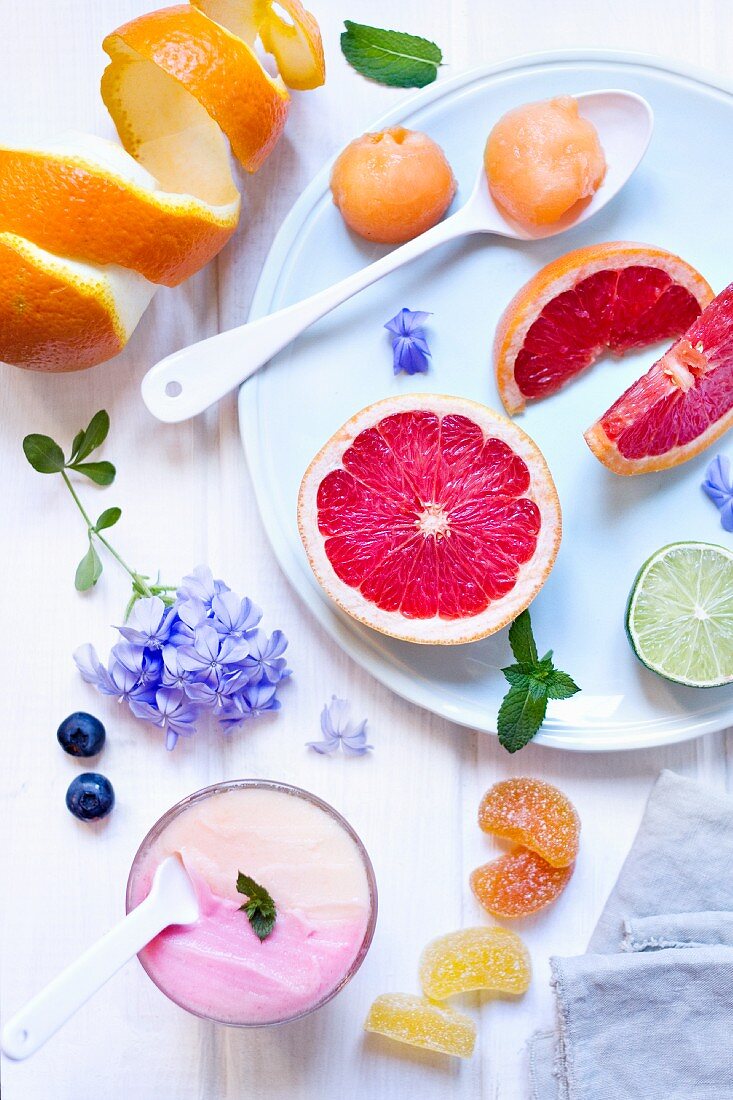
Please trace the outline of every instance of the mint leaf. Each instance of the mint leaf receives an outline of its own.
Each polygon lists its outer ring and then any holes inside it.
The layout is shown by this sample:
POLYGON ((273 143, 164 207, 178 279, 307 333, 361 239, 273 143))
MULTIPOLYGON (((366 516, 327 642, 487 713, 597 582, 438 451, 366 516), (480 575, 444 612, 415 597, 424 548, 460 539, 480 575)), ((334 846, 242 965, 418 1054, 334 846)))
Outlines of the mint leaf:
POLYGON ((517 661, 535 664, 538 660, 538 653, 532 630, 530 614, 528 610, 524 610, 514 621, 509 629, 508 639, 513 653, 517 661))
POLYGON ((498 714, 497 729, 500 742, 509 752, 514 752, 523 747, 535 736, 545 718, 548 699, 567 699, 580 690, 568 674, 555 668, 550 649, 540 660, 533 633, 529 611, 525 610, 514 621, 509 630, 508 638, 517 663, 501 669, 510 686, 503 700, 498 714))
POLYGON ((97 520, 94 528, 97 532, 112 527, 117 523, 121 517, 121 509, 118 507, 111 507, 102 512, 97 520))
POLYGON ((103 443, 107 436, 110 424, 108 413, 104 410, 100 410, 92 418, 86 429, 77 434, 73 443, 70 464, 82 461, 86 458, 103 443))
POLYGON ((101 575, 103 568, 102 563, 94 547, 90 541, 89 548, 87 552, 80 562, 77 568, 75 578, 75 586, 78 591, 85 591, 93 587, 101 575))
POLYGON ((47 474, 61 472, 65 466, 63 452, 59 445, 49 437, 41 434, 29 434, 23 440, 22 446, 26 457, 33 468, 38 472, 47 474))
POLYGON ((497 731, 500 743, 508 752, 513 753, 524 747, 537 733, 545 717, 547 702, 547 697, 533 698, 529 692, 517 686, 512 686, 507 693, 501 705, 498 716, 497 731))
POLYGON ((545 683, 547 698, 561 700, 569 698, 578 692, 580 689, 568 674, 559 670, 553 669, 545 683))
POLYGON ((389 86, 422 88, 436 79, 438 68, 442 62, 442 52, 436 44, 424 38, 403 32, 382 29, 345 20, 346 31, 341 34, 341 49, 348 63, 363 76, 389 86))
POLYGON ((82 474, 99 485, 106 486, 111 484, 114 480, 116 474, 116 470, 113 464, 107 461, 101 461, 90 463, 75 463, 69 466, 68 468, 82 474))
POLYGON ((276 918, 276 906, 271 896, 267 890, 253 879, 239 871, 235 889, 249 899, 239 908, 246 913, 251 926, 258 938, 262 941, 272 932, 276 918))

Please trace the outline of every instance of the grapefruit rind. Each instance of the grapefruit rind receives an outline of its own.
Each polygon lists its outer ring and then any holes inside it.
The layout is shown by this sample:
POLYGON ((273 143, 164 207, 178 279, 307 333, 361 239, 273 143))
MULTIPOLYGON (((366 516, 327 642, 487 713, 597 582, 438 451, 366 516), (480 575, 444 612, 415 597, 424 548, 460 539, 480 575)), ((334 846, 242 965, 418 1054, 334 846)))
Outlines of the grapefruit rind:
POLYGON ((641 243, 622 241, 592 245, 572 251, 551 262, 520 288, 500 318, 495 335, 493 354, 497 385, 506 411, 512 416, 525 410, 526 400, 514 377, 514 365, 531 326, 548 304, 559 295, 571 289, 586 278, 605 270, 620 270, 635 265, 659 268, 696 298, 703 310, 715 295, 707 281, 694 268, 679 257, 663 249, 641 243))
MULTIPOLYGON (((681 541, 666 545, 650 556, 640 569, 634 581, 628 599, 625 617, 625 629, 630 644, 635 655, 644 666, 667 681, 691 687, 702 688, 719 687, 733 682, 733 660, 729 672, 720 671, 720 675, 704 679, 672 673, 669 669, 650 659, 643 646, 636 621, 638 610, 639 598, 653 568, 672 552, 682 549, 699 554, 712 551, 726 559, 730 565, 731 583, 729 587, 731 608, 731 634, 733 638, 733 551, 717 544, 689 541, 681 541)), ((690 574, 691 581, 696 575, 696 569, 691 565, 690 574)), ((719 650, 711 645, 711 652, 715 654, 717 662, 719 650)), ((674 647, 670 651, 674 656, 674 647)))
POLYGON ((512 421, 483 405, 465 398, 443 395, 410 393, 378 401, 358 412, 337 431, 312 460, 302 480, 298 502, 298 528, 311 568, 320 586, 347 615, 387 636, 420 644, 443 645, 465 644, 491 635, 510 623, 531 603, 543 586, 554 564, 561 540, 562 526, 560 503, 553 479, 543 455, 532 439, 512 421), (542 521, 535 551, 531 559, 519 567, 516 583, 509 593, 477 615, 451 620, 436 616, 424 619, 411 618, 379 608, 338 577, 326 554, 325 540, 318 530, 317 491, 325 476, 340 465, 343 455, 360 433, 389 415, 411 411, 430 411, 442 416, 453 414, 466 416, 481 427, 486 435, 506 442, 529 468, 532 480, 530 488, 524 495, 535 502, 540 511, 542 521))
POLYGON ((688 443, 670 449, 658 455, 650 455, 636 459, 628 459, 621 455, 616 446, 610 441, 599 420, 584 433, 584 438, 591 451, 600 462, 614 473, 625 476, 663 471, 690 460, 705 450, 733 426, 733 408, 703 433, 688 443))

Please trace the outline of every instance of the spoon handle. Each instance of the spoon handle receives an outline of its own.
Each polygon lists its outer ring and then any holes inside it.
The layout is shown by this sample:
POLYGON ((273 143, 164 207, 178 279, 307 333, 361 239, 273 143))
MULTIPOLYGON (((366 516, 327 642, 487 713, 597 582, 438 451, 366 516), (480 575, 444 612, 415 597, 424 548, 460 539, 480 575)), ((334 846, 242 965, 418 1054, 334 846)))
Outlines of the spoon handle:
POLYGON ((6 1056, 14 1060, 23 1060, 35 1052, 96 992, 130 959, 136 954, 170 922, 160 898, 152 894, 60 974, 5 1025, 0 1038, 0 1048, 6 1056))
POLYGON ((141 389, 143 400, 153 415, 165 422, 180 422, 200 413, 258 370, 309 326, 346 300, 391 272, 443 243, 478 230, 471 217, 470 203, 429 230, 332 286, 288 307, 249 323, 211 337, 172 354, 150 369, 143 379, 141 389))

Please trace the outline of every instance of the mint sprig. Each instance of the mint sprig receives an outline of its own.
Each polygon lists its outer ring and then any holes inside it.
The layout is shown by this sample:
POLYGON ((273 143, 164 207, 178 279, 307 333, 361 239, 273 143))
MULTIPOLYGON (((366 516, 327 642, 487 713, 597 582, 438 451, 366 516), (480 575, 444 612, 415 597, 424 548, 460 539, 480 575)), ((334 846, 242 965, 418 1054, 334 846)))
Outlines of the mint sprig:
POLYGON ((421 88, 434 81, 442 61, 442 51, 435 43, 425 38, 398 31, 382 29, 345 20, 346 29, 341 35, 341 49, 348 63, 363 76, 388 86, 421 88))
POLYGON ((508 637, 516 663, 501 669, 510 686, 499 709, 497 728, 499 740, 504 748, 513 753, 524 747, 537 733, 545 718, 548 699, 560 700, 569 698, 580 690, 571 677, 553 665, 551 650, 539 659, 529 611, 525 610, 519 615, 510 628, 508 637))
POLYGON ((86 428, 79 431, 74 438, 68 460, 60 445, 48 436, 34 433, 23 438, 23 449, 28 462, 37 472, 45 474, 60 474, 86 524, 88 547, 76 569, 75 586, 78 591, 85 591, 95 586, 103 571, 103 565, 97 550, 96 543, 103 545, 126 571, 132 580, 132 596, 126 612, 126 619, 134 602, 141 597, 160 596, 167 605, 174 601, 170 594, 176 587, 147 582, 150 578, 130 568, 101 532, 114 526, 122 516, 121 508, 115 506, 105 509, 94 522, 83 505, 69 476, 70 472, 82 475, 101 486, 108 486, 114 481, 117 471, 111 462, 104 460, 90 462, 86 460, 106 441, 110 425, 109 414, 103 409, 94 415, 86 428))
POLYGON ((236 886, 237 891, 249 899, 239 908, 243 911, 247 914, 251 927, 261 942, 272 932, 276 918, 276 906, 269 892, 252 878, 239 871, 236 886))

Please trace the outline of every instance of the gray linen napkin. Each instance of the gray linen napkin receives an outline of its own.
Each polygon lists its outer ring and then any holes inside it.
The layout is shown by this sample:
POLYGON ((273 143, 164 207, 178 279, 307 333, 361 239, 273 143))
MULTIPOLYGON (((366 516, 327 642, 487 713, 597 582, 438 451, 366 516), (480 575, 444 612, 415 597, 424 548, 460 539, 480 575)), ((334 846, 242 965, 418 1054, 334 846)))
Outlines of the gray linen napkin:
POLYGON ((557 1031, 538 1034, 529 1042, 533 1100, 733 1100, 733 801, 675 773, 663 772, 652 791, 640 828, 583 957, 550 960, 557 1008, 557 1031))

